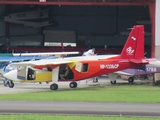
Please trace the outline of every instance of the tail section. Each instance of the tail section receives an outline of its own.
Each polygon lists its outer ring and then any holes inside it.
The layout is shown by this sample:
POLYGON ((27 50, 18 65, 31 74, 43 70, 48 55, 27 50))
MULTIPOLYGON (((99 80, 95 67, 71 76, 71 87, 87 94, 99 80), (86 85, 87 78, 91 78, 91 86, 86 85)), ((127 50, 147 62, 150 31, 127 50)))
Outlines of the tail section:
POLYGON ((144 26, 142 25, 137 25, 133 27, 131 32, 122 51, 120 56, 122 57, 120 58, 127 59, 139 59, 144 58, 144 26))

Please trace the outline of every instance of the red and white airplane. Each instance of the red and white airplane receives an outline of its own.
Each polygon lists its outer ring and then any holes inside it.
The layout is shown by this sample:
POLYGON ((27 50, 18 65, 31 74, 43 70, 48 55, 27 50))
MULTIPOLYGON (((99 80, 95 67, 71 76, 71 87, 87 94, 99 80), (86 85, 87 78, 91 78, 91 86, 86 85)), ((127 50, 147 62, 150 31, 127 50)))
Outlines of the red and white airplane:
MULTIPOLYGON (((58 82, 62 80, 65 81, 70 81, 70 87, 72 88, 76 88, 77 86, 77 81, 78 81, 98 76, 105 74, 109 75, 110 80, 114 82, 117 76, 116 71, 124 70, 125 69, 138 67, 142 66, 146 64, 160 64, 160 61, 154 58, 144 58, 144 26, 142 25, 137 25, 133 27, 131 32, 122 51, 120 55, 108 55, 86 56, 82 56, 74 57, 60 58, 49 60, 43 60, 24 62, 15 63, 12 65, 18 66, 22 66, 18 69, 18 73, 13 71, 9 72, 3 76, 7 78, 14 81, 15 80, 19 80, 23 81, 29 80, 27 76, 31 74, 34 76, 33 81, 34 82, 34 79, 38 78, 38 73, 35 74, 35 71, 39 71, 39 74, 46 80, 42 80, 45 82, 49 82, 51 83, 50 88, 52 90, 57 90, 58 88, 58 82), (47 73, 44 77, 43 75, 44 71, 46 71, 51 73, 49 78, 47 73), (26 70, 27 71, 23 72, 22 71, 21 67, 22 68, 26 70), (66 72, 63 72, 66 68, 67 65, 67 68, 66 72), (25 69, 32 69, 32 73, 31 71, 25 69), (23 73, 23 76, 21 74, 19 73, 23 73)), ((35 82, 39 82, 40 81, 35 81, 35 82)))

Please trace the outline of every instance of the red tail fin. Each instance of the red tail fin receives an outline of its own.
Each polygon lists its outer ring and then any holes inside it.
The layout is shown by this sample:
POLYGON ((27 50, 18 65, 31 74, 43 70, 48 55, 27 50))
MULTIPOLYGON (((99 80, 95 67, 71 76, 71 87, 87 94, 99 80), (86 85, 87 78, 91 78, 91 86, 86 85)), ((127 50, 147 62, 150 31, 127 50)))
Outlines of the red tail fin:
POLYGON ((144 26, 142 25, 137 25, 133 27, 131 32, 122 51, 120 56, 122 57, 120 58, 127 59, 139 59, 144 58, 144 26))

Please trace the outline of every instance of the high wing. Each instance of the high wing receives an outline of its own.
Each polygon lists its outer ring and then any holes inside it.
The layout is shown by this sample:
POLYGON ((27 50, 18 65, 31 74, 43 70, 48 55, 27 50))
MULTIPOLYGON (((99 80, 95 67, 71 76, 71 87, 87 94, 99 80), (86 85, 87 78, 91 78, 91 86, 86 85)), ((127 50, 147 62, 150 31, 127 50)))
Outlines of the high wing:
POLYGON ((11 65, 18 66, 42 66, 55 65, 64 64, 69 63, 73 63, 73 61, 71 61, 63 59, 57 59, 49 60, 51 59, 47 60, 42 60, 34 61, 22 62, 14 63, 11 65))
MULTIPOLYGON (((25 57, 19 56, 15 56, 17 57, 12 56, 6 57, 8 56, 4 57, 0 57, 0 62, 6 62, 13 61, 11 62, 17 61, 21 61, 34 60, 45 59, 49 57, 39 56, 34 56, 36 57, 32 56, 23 56, 25 57)), ((56 57, 51 57, 54 58, 56 57)))
POLYGON ((52 58, 52 59, 57 57, 51 56, 49 55, 66 55, 75 54, 79 54, 79 52, 44 52, 42 53, 15 53, 0 57, 0 62, 7 62, 12 61, 12 62, 16 61, 20 61, 33 60, 37 60, 41 59, 52 58))
POLYGON ((71 55, 80 54, 80 52, 43 52, 39 53, 13 53, 13 56, 44 56, 57 55, 71 55))
POLYGON ((0 62, 6 62, 13 61, 11 62, 18 61, 23 61, 32 60, 47 59, 45 58, 49 59, 52 58, 50 59, 56 58, 55 56, 58 55, 69 55, 73 54, 71 55, 75 54, 79 54, 79 52, 43 52, 41 53, 18 53, 8 54, 4 56, 1 55, 0 58, 0 62), (56 55, 54 56, 52 55, 56 55))
MULTIPOLYGON (((17 56, 15 57, 10 55, 8 56, 2 56, 1 54, 0 59, 0 74, 3 74, 3 69, 5 65, 9 62, 13 62, 14 64, 14 62, 23 61, 35 60, 46 59, 47 57, 47 59, 51 57, 43 56, 34 56, 36 57, 32 56, 23 56, 25 57, 21 56, 17 56)), ((57 58, 53 56, 52 57, 51 59, 57 58)))
POLYGON ((47 65, 46 66, 50 65, 54 65, 63 64, 72 63, 76 61, 80 61, 81 59, 81 61, 86 60, 99 60, 106 59, 111 57, 115 57, 119 55, 98 55, 96 56, 81 56, 73 57, 61 58, 53 59, 49 59, 34 61, 23 62, 13 63, 14 66, 37 66, 35 65, 39 66, 43 66, 47 65))

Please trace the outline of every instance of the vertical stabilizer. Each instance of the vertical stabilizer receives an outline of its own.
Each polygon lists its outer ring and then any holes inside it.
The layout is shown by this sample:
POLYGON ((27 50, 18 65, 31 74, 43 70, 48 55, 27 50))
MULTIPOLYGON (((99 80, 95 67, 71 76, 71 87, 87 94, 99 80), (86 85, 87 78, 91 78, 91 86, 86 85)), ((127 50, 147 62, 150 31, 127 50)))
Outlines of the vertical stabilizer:
POLYGON ((120 58, 127 59, 139 59, 144 58, 144 26, 142 25, 137 25, 133 27, 131 32, 130 33, 130 34, 122 51, 120 56, 122 57, 120 58))

